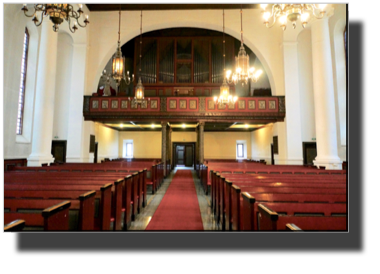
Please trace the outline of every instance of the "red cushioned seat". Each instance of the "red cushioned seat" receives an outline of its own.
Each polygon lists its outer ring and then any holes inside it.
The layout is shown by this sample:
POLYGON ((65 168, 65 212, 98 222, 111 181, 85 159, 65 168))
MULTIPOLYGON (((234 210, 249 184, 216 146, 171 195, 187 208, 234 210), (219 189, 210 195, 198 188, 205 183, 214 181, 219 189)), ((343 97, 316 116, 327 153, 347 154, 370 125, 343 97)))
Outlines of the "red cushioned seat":
POLYGON ((114 89, 110 86, 111 96, 116 96, 116 90, 114 89))
POLYGON ((98 92, 98 96, 103 96, 104 89, 104 85, 103 87, 99 88, 97 94, 98 92))

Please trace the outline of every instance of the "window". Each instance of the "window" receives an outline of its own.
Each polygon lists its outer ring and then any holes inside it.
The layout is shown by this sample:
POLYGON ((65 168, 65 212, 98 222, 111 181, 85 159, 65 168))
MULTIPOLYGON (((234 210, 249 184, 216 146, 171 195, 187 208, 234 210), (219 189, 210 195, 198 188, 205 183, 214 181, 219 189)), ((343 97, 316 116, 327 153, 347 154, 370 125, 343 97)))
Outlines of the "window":
POLYGON ((133 139, 126 139, 124 140, 123 141, 123 150, 122 157, 125 158, 133 158, 133 139))
POLYGON ((126 152, 126 157, 129 158, 133 158, 133 144, 131 143, 127 143, 126 152))
POLYGON ((245 140, 236 140, 236 159, 241 159, 239 160, 246 159, 247 159, 248 152, 247 149, 247 141, 245 140))
POLYGON ((237 157, 240 158, 244 158, 244 145, 242 144, 237 144, 237 157))
POLYGON ((27 67, 28 47, 29 43, 29 35, 28 30, 29 29, 25 28, 24 40, 23 51, 21 66, 21 71, 20 88, 19 92, 18 109, 17 121, 16 134, 18 135, 22 135, 23 121, 24 108, 25 94, 26 73, 27 67))

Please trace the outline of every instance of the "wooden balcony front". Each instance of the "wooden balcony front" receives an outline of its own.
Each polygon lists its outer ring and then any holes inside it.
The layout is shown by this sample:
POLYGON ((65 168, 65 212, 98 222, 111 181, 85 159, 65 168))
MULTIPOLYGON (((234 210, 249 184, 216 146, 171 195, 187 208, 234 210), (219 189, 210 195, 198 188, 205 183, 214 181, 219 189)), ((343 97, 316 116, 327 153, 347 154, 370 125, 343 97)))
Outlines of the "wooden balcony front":
POLYGON ((130 120, 151 121, 193 121, 224 122, 237 121, 270 123, 272 122, 283 121, 285 117, 285 96, 252 97, 239 97, 236 103, 232 103, 223 107, 215 104, 213 97, 195 96, 171 96, 149 97, 141 104, 133 104, 132 97, 120 96, 98 97, 100 96, 84 96, 83 114, 86 121, 92 120, 101 122, 130 120))

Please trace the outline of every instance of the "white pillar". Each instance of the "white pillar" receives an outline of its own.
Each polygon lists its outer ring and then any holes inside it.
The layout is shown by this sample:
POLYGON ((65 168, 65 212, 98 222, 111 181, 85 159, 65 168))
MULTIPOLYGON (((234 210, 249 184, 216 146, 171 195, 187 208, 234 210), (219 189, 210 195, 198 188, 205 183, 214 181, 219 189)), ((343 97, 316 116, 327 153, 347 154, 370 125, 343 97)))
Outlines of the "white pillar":
POLYGON ((28 162, 28 166, 41 166, 42 163, 50 163, 54 161, 54 159, 51 154, 51 150, 53 127, 55 83, 57 61, 57 48, 58 34, 53 31, 50 20, 45 19, 41 27, 41 34, 38 65, 35 104, 34 111, 34 115, 32 147, 32 151, 27 160, 28 162))
POLYGON ((83 136, 82 131, 84 126, 83 115, 83 101, 85 80, 86 48, 86 44, 74 44, 72 58, 73 58, 71 74, 71 81, 69 105, 68 120, 69 128, 68 126, 67 141, 67 151, 66 162, 82 162, 86 161, 82 156, 82 140, 83 136))
POLYGON ((300 113, 300 101, 299 80, 298 57, 297 43, 296 37, 290 41, 284 41, 282 46, 283 46, 284 69, 285 91, 286 117, 284 121, 285 131, 286 136, 285 140, 286 150, 286 162, 283 164, 294 165, 303 165, 302 142, 302 133, 300 113))
POLYGON ((317 150, 317 156, 313 163, 317 166, 324 166, 328 169, 342 169, 342 162, 338 156, 337 147, 337 139, 335 105, 331 51, 329 30, 328 17, 316 20, 311 24, 312 46, 313 76, 314 99, 315 109, 315 115, 317 150))

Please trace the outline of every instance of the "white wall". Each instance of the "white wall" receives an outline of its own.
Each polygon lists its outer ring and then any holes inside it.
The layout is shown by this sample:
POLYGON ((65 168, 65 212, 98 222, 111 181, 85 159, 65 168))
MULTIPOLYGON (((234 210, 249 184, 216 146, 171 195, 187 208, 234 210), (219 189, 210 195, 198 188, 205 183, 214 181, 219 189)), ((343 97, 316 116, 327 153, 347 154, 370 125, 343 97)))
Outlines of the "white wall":
POLYGON ((36 28, 29 18, 26 18, 21 11, 21 5, 8 4, 4 4, 4 28, 3 77, 3 122, 4 132, 3 136, 4 140, 4 159, 27 158, 31 152, 35 89, 39 46, 39 33, 40 29, 36 28), (18 102, 21 72, 21 62, 23 50, 23 43, 25 28, 27 26, 30 36, 27 69, 25 92, 24 117, 23 134, 16 136, 16 127, 18 107, 18 102))
POLYGON ((236 159, 237 141, 245 141, 247 148, 247 158, 250 159, 251 157, 251 136, 250 132, 204 132, 204 159, 236 159))
POLYGON ((105 158, 118 158, 119 156, 119 132, 116 130, 106 127, 99 123, 96 123, 95 128, 95 139, 97 143, 98 141, 98 162, 99 162, 105 158))
POLYGON ((133 154, 134 158, 161 158, 161 145, 162 135, 161 131, 143 132, 144 131, 129 132, 121 131, 119 133, 118 153, 119 157, 123 157, 123 140, 133 140, 133 154))
POLYGON ((251 158, 255 160, 265 159, 267 164, 271 164, 271 145, 273 142, 273 125, 269 125, 265 127, 251 132, 251 150, 252 148, 251 158))

